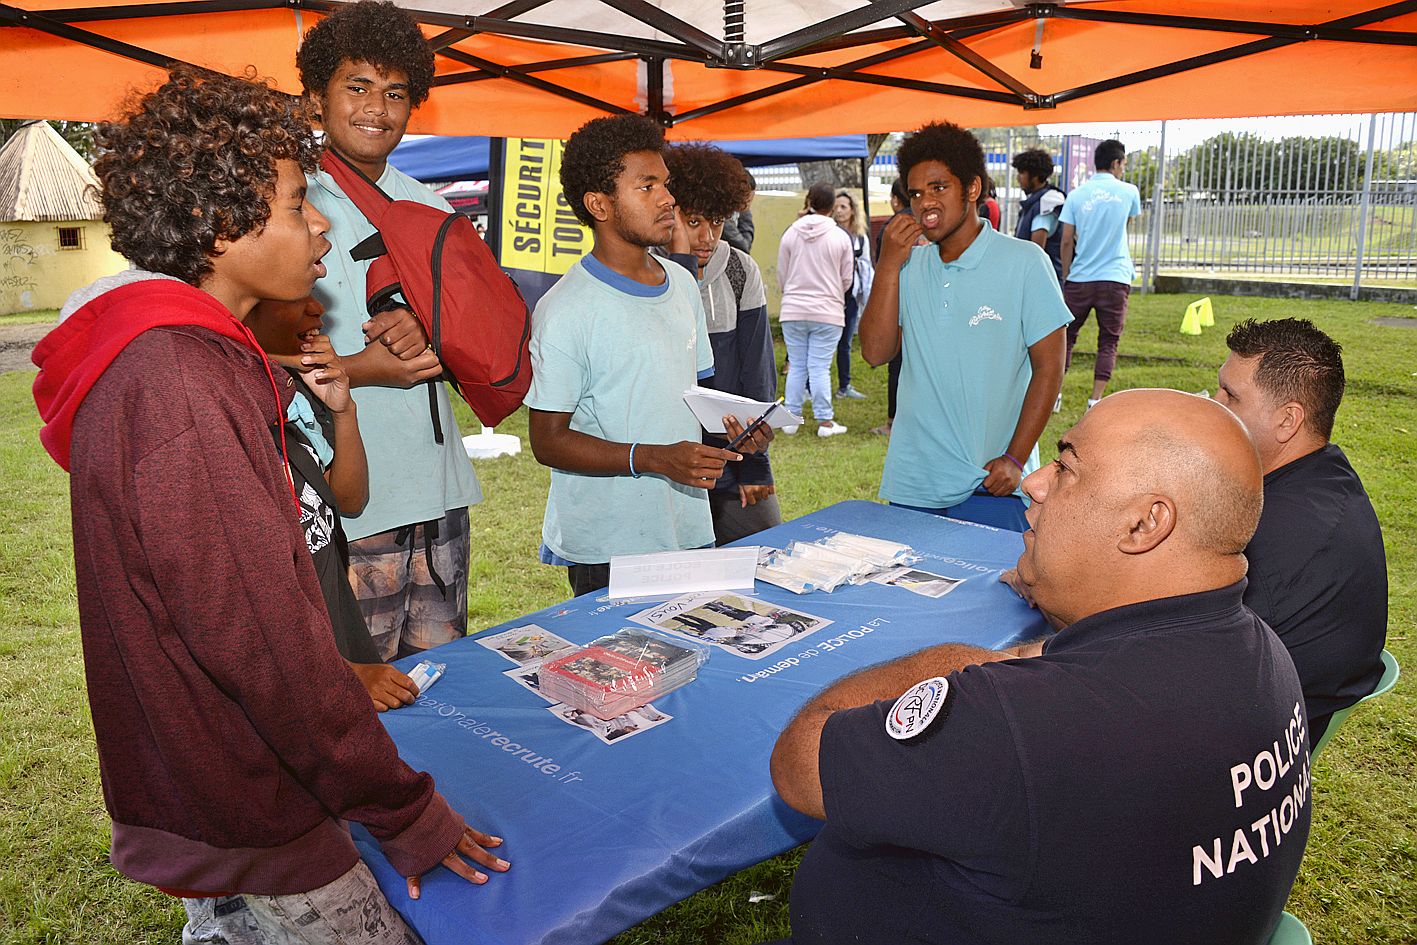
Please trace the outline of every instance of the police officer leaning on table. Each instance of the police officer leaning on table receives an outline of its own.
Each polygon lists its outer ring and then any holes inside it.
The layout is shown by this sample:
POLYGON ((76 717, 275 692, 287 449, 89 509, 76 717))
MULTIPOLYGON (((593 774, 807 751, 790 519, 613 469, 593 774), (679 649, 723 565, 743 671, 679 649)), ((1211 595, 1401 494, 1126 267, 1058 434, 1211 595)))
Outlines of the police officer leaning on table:
POLYGON ((1307 723, 1297 673, 1280 640, 1242 604, 1247 564, 1242 553, 1261 513, 1260 461, 1238 420, 1218 403, 1173 391, 1127 391, 1101 401, 1059 443, 1059 459, 1024 480, 1032 501, 1017 576, 1059 632, 1046 642, 997 652, 947 643, 846 678, 811 701, 781 735, 771 759, 774 782, 788 805, 827 821, 799 868, 791 898, 792 943, 1264 943, 1275 926, 1300 864, 1310 820, 1307 723))

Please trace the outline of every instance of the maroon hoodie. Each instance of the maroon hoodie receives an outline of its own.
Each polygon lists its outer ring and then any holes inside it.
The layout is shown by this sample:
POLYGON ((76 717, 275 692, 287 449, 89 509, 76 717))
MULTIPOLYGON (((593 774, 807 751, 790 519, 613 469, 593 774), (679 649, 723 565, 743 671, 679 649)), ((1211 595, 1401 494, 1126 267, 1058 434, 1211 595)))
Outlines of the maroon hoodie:
POLYGON ((211 295, 172 280, 152 280, 97 295, 57 329, 35 351, 42 372, 35 386, 51 454, 71 457, 71 498, 79 610, 88 689, 107 807, 113 822, 112 862, 130 878, 168 889, 277 895, 308 891, 332 881, 354 865, 358 856, 342 820, 360 821, 379 839, 392 865, 406 875, 425 872, 452 850, 465 825, 435 791, 431 777, 403 764, 363 689, 338 655, 314 567, 291 503, 290 485, 270 429, 290 401, 289 381, 274 395, 265 357, 248 343, 235 319, 211 295))

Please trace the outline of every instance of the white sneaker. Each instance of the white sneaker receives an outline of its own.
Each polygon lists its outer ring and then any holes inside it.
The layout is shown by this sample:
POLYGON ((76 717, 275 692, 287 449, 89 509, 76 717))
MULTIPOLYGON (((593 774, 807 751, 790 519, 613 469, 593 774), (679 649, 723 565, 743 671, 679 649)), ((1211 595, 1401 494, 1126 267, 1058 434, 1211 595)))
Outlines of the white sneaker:
POLYGON ((1100 398, 1096 399, 1089 398, 1087 402, 1087 409, 1091 410, 1090 409, 1094 407, 1100 402, 1100 398))
POLYGON ((863 400, 868 399, 866 394, 860 392, 850 385, 846 387, 836 390, 836 397, 846 399, 863 400))
POLYGON ((1053 413, 1058 413, 1061 411, 1062 403, 1062 396, 1060 392, 1055 401, 1053 408, 1053 413))
POLYGON ((799 425, 794 424, 781 427, 780 430, 783 434, 790 436, 795 435, 799 429, 799 425))
POLYGON ((848 428, 843 424, 837 423, 833 421, 827 421, 827 425, 818 426, 817 435, 824 438, 846 433, 848 428))

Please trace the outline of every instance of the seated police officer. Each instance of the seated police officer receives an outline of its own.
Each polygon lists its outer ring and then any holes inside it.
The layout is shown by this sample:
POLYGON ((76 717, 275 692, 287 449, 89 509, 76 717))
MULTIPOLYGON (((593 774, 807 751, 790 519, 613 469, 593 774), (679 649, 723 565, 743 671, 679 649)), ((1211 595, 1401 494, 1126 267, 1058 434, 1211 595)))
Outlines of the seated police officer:
POLYGON ((1228 410, 1202 397, 1150 389, 1117 393, 1088 412, 1059 445, 1059 459, 1024 480, 1032 504, 1017 576, 1060 631, 1045 643, 998 652, 947 643, 844 679, 811 701, 782 733, 771 758, 774 783, 789 806, 827 821, 799 867, 791 899, 792 943, 1261 943, 1275 927, 1300 863, 1310 821, 1308 743, 1302 696, 1293 665, 1278 638, 1243 603, 1246 546, 1260 517, 1260 464, 1242 426, 1228 410))
POLYGON ((1318 742, 1334 712, 1351 706, 1374 689, 1382 673, 1381 656, 1387 629, 1387 572, 1381 528, 1364 486, 1340 447, 1328 441, 1346 384, 1340 346, 1308 320, 1289 318, 1263 322, 1243 321, 1226 337, 1231 354, 1220 369, 1217 399, 1240 417, 1258 451, 1264 474, 1264 506, 1259 525, 1245 553, 1250 565, 1245 601, 1278 635, 1290 653, 1299 675, 1309 716, 1311 742, 1318 742))

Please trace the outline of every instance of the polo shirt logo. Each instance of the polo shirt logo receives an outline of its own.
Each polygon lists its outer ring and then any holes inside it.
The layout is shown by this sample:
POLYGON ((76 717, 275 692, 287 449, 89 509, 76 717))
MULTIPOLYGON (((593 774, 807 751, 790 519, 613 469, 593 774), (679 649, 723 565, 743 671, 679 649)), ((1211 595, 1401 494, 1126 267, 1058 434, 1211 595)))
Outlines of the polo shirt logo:
POLYGON ((979 325, 982 321, 989 320, 1003 321, 1003 317, 988 305, 982 305, 978 309, 975 315, 970 318, 969 325, 972 327, 979 325))
POLYGON ((947 701, 949 693, 949 683, 944 677, 934 677, 918 683, 898 698, 887 715, 885 725, 886 732, 891 738, 901 741, 910 739, 922 733, 936 720, 947 701))

